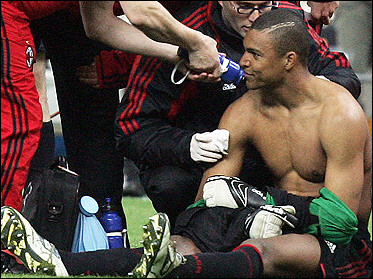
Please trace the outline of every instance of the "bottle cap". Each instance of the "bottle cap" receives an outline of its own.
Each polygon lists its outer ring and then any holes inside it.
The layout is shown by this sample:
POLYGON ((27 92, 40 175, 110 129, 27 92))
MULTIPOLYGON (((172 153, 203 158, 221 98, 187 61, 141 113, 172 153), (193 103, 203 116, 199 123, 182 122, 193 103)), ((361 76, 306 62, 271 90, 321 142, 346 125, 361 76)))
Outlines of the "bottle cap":
POLYGON ((91 216, 97 213, 99 208, 98 204, 95 199, 89 196, 83 196, 81 199, 79 204, 80 210, 83 214, 87 216, 91 216))

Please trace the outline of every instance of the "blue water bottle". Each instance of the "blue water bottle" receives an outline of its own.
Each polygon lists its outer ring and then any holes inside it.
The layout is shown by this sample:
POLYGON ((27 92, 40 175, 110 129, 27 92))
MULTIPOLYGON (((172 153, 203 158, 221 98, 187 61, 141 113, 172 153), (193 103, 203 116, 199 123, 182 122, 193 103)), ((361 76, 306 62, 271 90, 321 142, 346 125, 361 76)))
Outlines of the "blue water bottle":
POLYGON ((221 78, 226 82, 229 83, 233 83, 237 86, 244 78, 244 73, 239 64, 232 60, 221 55, 219 55, 220 65, 221 72, 222 74, 221 78))
MULTIPOLYGON (((228 58, 221 55, 219 55, 219 56, 221 75, 222 80, 227 83, 233 83, 237 85, 245 78, 244 71, 243 71, 238 63, 228 58)), ((182 58, 188 61, 189 61, 189 54, 187 49, 180 47, 179 46, 178 53, 176 54, 182 58)))
POLYGON ((102 215, 99 219, 107 235, 109 243, 109 249, 117 248, 121 248, 125 247, 124 240, 124 232, 127 231, 123 229, 123 223, 122 219, 117 212, 112 210, 111 201, 110 197, 105 199, 106 202, 102 209, 102 215))

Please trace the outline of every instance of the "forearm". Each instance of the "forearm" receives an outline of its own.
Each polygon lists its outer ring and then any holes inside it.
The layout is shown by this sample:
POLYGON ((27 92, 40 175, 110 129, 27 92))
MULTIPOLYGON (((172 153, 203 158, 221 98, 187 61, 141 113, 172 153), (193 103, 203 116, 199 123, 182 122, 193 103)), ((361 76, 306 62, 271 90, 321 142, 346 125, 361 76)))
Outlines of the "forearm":
POLYGON ((210 37, 196 30, 189 28, 174 18, 161 4, 156 1, 149 1, 145 2, 139 1, 120 1, 123 10, 133 25, 137 27, 153 40, 168 43, 182 47, 189 51, 189 64, 190 68, 197 72, 206 72, 210 75, 208 81, 218 81, 221 74, 216 41, 210 37))
POLYGON ((238 177, 242 168, 238 166, 240 166, 243 164, 242 159, 243 158, 239 159, 238 157, 233 159, 229 159, 228 157, 223 158, 223 160, 218 162, 209 168, 205 170, 196 196, 195 201, 197 201, 203 198, 203 195, 204 187, 208 178, 213 176, 217 174, 223 174, 228 177, 238 177))
POLYGON ((175 63, 179 59, 177 56, 177 51, 178 47, 168 44, 157 42, 152 40, 135 27, 116 17, 112 11, 113 1, 80 1, 80 8, 85 30, 88 37, 101 42, 115 49, 125 51, 142 55, 158 57, 175 63))
POLYGON ((120 1, 123 9, 132 24, 138 28, 148 36, 154 40, 173 44, 179 46, 181 46, 191 51, 199 50, 206 42, 206 36, 200 32, 187 27, 177 20, 157 1, 148 1, 145 6, 143 1, 120 1))

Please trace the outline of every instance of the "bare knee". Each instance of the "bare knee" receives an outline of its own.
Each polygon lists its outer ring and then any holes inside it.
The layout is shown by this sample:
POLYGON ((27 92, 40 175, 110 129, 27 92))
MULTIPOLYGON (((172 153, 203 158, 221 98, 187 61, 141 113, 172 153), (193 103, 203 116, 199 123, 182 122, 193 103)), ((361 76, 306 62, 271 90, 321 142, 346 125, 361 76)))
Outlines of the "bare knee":
POLYGON ((193 241, 185 237, 178 235, 172 235, 171 238, 175 243, 176 245, 176 250, 183 255, 188 255, 192 254, 201 253, 201 250, 197 248, 193 241))
POLYGON ((307 234, 302 235, 294 234, 289 234, 281 236, 265 239, 251 239, 247 240, 242 244, 247 244, 255 246, 261 254, 263 263, 263 277, 304 277, 308 278, 316 276, 319 271, 319 262, 321 254, 321 250, 317 238, 307 234))

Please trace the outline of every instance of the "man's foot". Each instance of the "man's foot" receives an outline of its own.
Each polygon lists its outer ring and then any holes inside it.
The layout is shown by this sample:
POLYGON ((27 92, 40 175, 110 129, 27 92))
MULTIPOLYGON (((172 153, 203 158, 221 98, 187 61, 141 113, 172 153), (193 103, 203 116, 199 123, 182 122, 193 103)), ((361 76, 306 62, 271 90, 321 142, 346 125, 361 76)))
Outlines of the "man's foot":
POLYGON ((39 273, 58 276, 68 276, 68 273, 55 246, 39 235, 22 215, 13 208, 6 206, 1 206, 1 241, 3 246, 20 259, 31 273, 39 273))
POLYGON ((143 234, 143 239, 144 253, 140 261, 129 275, 135 278, 163 278, 178 266, 187 260, 175 250, 174 244, 170 239, 170 224, 167 215, 163 213, 159 213, 149 218, 150 220, 147 224, 143 226, 144 233, 143 234))

